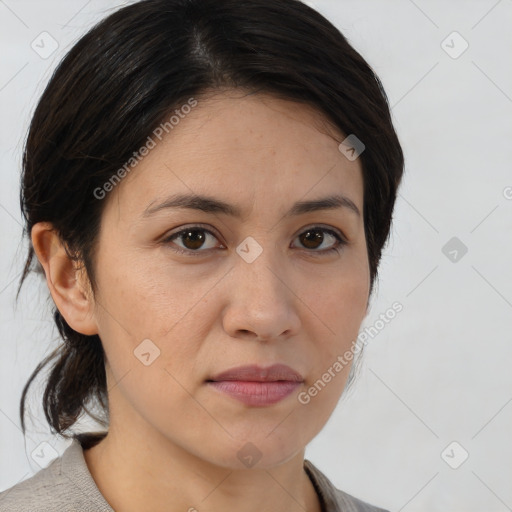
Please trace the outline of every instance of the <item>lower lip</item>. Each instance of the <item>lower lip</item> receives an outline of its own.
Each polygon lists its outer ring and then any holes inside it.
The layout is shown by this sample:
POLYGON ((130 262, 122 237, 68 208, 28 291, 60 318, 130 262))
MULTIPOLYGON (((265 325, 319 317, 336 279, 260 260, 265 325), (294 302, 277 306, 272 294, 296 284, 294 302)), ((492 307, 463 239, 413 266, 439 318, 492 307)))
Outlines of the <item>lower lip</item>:
POLYGON ((245 381, 211 381, 207 383, 218 390, 231 396, 247 405, 258 406, 264 406, 276 403, 293 393, 301 384, 300 382, 286 381, 263 382, 245 381))

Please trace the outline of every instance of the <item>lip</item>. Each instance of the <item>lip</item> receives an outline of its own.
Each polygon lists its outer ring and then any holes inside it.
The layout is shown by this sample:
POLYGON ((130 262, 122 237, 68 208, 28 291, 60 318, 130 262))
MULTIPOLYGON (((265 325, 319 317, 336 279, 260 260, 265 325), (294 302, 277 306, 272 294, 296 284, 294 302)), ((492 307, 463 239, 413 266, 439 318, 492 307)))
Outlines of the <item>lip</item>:
POLYGON ((263 367, 256 365, 248 365, 230 369, 220 373, 208 380, 213 381, 235 381, 268 382, 282 381, 303 382, 304 378, 297 372, 285 364, 274 364, 268 367, 263 367))
POLYGON ((271 405, 280 401, 288 396, 304 382, 304 378, 297 372, 285 364, 275 364, 268 367, 262 367, 255 365, 236 367, 220 373, 206 381, 209 386, 248 405, 255 406, 262 406, 271 405))

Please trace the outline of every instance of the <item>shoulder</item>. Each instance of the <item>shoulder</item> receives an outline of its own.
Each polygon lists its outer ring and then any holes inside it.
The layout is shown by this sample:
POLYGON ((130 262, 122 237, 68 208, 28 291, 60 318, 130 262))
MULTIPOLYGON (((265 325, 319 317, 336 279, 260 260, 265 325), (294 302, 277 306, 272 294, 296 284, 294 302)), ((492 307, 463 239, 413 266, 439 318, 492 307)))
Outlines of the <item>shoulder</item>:
POLYGON ((377 507, 359 499, 338 489, 336 489, 337 500, 341 507, 340 511, 341 510, 349 512, 390 512, 386 510, 378 507, 377 507))
POLYGON ((88 469, 83 456, 83 450, 78 440, 74 439, 61 456, 52 461, 48 466, 27 479, 0 493, 0 512, 50 512, 54 511, 65 512, 77 511, 86 512, 114 512, 100 493, 88 469))
POLYGON ((308 460, 304 460, 304 467, 317 491, 322 502, 325 512, 389 512, 386 510, 372 505, 336 488, 328 478, 315 466, 308 460))

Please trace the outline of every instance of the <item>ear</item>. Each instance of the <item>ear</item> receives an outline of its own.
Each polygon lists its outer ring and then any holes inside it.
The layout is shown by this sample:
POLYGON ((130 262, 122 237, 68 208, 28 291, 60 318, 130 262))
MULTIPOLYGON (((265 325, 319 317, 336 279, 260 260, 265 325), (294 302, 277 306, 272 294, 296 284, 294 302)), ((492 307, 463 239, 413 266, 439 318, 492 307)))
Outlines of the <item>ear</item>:
POLYGON ((76 331, 85 335, 91 335, 98 334, 98 330, 94 315, 94 301, 92 295, 92 290, 84 269, 79 270, 77 264, 67 254, 63 244, 51 223, 41 222, 34 225, 31 232, 31 238, 35 253, 44 270, 48 287, 54 302, 59 311, 70 327, 76 331))

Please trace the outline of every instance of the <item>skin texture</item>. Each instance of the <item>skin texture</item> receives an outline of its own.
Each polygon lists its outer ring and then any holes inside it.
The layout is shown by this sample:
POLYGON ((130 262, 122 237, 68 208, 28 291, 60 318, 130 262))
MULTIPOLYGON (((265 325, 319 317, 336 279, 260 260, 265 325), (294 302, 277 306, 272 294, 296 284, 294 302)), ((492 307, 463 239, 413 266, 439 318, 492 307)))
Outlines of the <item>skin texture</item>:
POLYGON ((38 259, 42 263, 53 300, 71 327, 85 334, 99 334, 106 352, 111 426, 105 440, 83 454, 100 491, 116 511, 197 511, 241 510, 245 512, 321 511, 318 498, 303 468, 305 446, 319 433, 332 413, 342 393, 351 367, 346 366, 305 406, 296 396, 316 383, 341 354, 350 349, 368 309, 369 271, 363 220, 363 181, 360 160, 350 161, 337 147, 345 137, 311 107, 266 95, 224 91, 203 99, 107 196, 96 255, 96 285, 94 295, 83 272, 76 271, 48 222, 35 225, 31 235, 38 259), (264 407, 248 406, 206 385, 205 380, 222 371, 249 363, 265 366, 278 362, 289 365, 305 378, 299 389, 280 402, 264 407), (212 196, 243 209, 243 218, 183 209, 164 209, 144 219, 143 211, 174 193, 192 193, 212 196), (311 212, 288 218, 283 215, 296 201, 320 198, 341 192, 355 203, 362 216, 346 208, 311 212), (303 232, 317 226, 339 231, 348 242, 337 251, 324 252, 338 242, 323 230, 323 241, 308 242, 303 232), (161 351, 150 365, 145 366, 133 352, 147 338, 161 351), (235 250, 249 236, 264 250, 249 264, 235 250), (236 455, 249 441, 256 446, 262 458, 251 468, 244 466, 236 455), (166 242, 166 237, 199 223, 213 234, 202 232, 204 244, 182 236, 166 242), (189 255, 175 253, 172 247, 198 253, 189 255))

